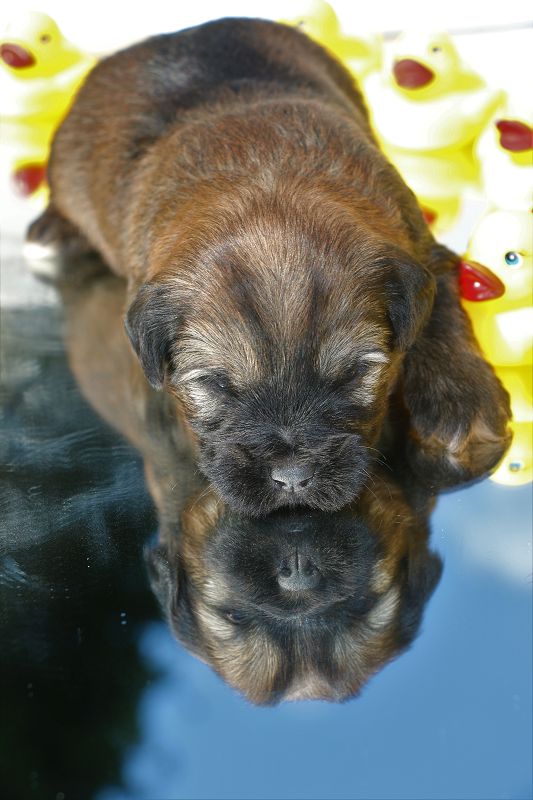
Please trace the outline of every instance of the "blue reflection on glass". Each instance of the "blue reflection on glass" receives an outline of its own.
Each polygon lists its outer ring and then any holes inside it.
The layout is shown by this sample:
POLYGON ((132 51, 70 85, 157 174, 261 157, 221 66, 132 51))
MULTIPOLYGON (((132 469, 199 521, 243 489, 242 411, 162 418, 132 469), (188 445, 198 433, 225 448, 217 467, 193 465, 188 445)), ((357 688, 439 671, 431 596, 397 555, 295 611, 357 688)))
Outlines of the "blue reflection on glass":
POLYGON ((151 797, 178 798, 518 798, 531 798, 531 586, 531 487, 506 488, 488 482, 442 497, 432 518, 433 544, 445 559, 444 575, 426 612, 423 632, 411 649, 372 680, 359 699, 340 705, 312 701, 264 709, 251 706, 174 641, 164 623, 147 625, 139 643, 142 657, 161 677, 146 689, 139 706, 141 740, 124 761, 124 789, 105 790, 98 800, 120 800, 151 797))

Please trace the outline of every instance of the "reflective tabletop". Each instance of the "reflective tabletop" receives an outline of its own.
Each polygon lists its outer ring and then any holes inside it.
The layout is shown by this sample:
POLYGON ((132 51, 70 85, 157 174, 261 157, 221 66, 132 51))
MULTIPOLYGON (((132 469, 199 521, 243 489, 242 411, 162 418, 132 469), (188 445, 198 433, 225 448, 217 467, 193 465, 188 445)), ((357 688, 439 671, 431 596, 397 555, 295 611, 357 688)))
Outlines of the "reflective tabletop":
MULTIPOLYGON (((224 633, 214 629, 217 647, 199 643, 173 605, 176 576, 167 572, 178 537, 213 530, 226 549, 188 553, 186 580, 197 570, 209 570, 215 584, 230 552, 246 537, 282 547, 286 531, 313 539, 318 550, 325 549, 323 523, 306 514, 294 529, 294 518, 275 517, 266 527, 236 520, 218 508, 195 469, 188 446, 163 399, 150 393, 136 371, 122 331, 123 285, 92 262, 52 283, 36 279, 20 256, 23 229, 33 210, 13 205, 3 236, 1 496, 0 583, 1 764, 3 797, 108 800, 174 798, 531 798, 532 615, 531 486, 503 487, 487 480, 432 500, 407 493, 407 511, 415 527, 416 552, 403 554, 420 572, 398 589, 405 613, 401 635, 345 641, 341 629, 334 641, 359 657, 358 696, 346 702, 305 701, 256 706, 231 687, 237 664, 254 700, 262 701, 262 662, 254 662, 254 646, 225 654, 224 633)), ((379 558, 372 547, 376 503, 386 508, 396 501, 395 484, 385 473, 365 511, 330 520, 326 526, 342 551, 344 530, 356 531, 357 549, 342 554, 355 567, 360 595, 370 602, 367 584, 379 558)), ((381 604, 373 619, 388 626, 387 608, 381 604)), ((351 619, 363 612, 350 606, 351 619)))

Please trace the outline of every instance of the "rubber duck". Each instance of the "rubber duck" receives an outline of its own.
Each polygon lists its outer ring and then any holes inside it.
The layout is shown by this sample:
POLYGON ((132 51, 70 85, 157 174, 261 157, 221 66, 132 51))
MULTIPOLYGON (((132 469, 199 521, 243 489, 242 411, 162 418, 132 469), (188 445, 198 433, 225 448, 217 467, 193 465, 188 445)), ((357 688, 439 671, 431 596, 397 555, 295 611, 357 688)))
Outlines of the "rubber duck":
POLYGON ((514 98, 509 100, 492 118, 477 144, 476 151, 481 167, 482 184, 484 193, 495 207, 504 209, 529 211, 533 206, 533 109, 529 100, 514 98))
POLYGON ((532 220, 530 212, 492 210, 483 217, 473 233, 468 249, 467 258, 462 265, 460 282, 464 305, 472 320, 475 333, 485 355, 494 365, 498 375, 510 394, 513 417, 513 442, 503 461, 491 477, 495 482, 507 485, 522 485, 533 479, 533 457, 532 453, 533 433, 533 311, 531 305, 533 290, 533 235, 532 220), (493 273, 485 273, 479 262, 486 264, 493 273))
POLYGON ((94 64, 95 58, 81 51, 66 40, 55 22, 45 14, 34 12, 25 12, 10 23, 0 41, 0 112, 3 117, 12 119, 33 118, 49 119, 56 124, 66 112, 75 93, 94 64))
POLYGON ((2 142, 3 162, 8 166, 11 187, 16 195, 25 198, 33 198, 38 197, 44 202, 47 198, 48 188, 46 180, 46 169, 51 141, 55 128, 48 121, 37 118, 33 123, 29 123, 27 119, 19 120, 9 120, 2 123, 2 142))
POLYGON ((323 0, 314 0, 303 9, 302 15, 290 20, 282 20, 287 24, 298 27, 310 37, 331 51, 359 80, 370 72, 380 68, 381 62, 381 40, 379 36, 370 34, 354 36, 345 34, 335 12, 331 6, 323 0))
POLYGON ((470 144, 480 133, 503 98, 503 92, 487 88, 483 80, 462 62, 450 36, 445 33, 426 34, 410 33, 397 37, 387 49, 382 72, 368 75, 363 85, 371 110, 374 126, 379 136, 392 147, 420 152, 456 150, 470 144))
POLYGON ((2 145, 10 164, 11 183, 16 193, 24 197, 38 197, 44 201, 47 195, 46 170, 50 144, 57 126, 68 109, 74 95, 95 62, 95 58, 80 51, 63 37, 56 23, 48 15, 27 11, 8 24, 0 41, 0 116, 2 124, 2 145))
POLYGON ((482 303, 465 300, 465 306, 472 320, 476 336, 487 357, 494 364, 504 367, 515 367, 533 364, 533 310, 531 303, 533 292, 533 272, 532 249, 533 234, 531 213, 526 212, 492 210, 483 217, 474 231, 469 244, 467 259, 486 265, 505 286, 505 293, 500 297, 482 303))

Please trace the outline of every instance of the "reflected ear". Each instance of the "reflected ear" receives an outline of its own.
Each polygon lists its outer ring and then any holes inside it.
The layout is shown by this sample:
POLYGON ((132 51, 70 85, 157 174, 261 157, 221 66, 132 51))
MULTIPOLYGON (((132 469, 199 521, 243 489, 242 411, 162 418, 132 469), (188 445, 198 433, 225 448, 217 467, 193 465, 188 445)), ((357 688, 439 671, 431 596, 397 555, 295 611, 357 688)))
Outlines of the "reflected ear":
POLYGON ((158 389, 162 387, 170 357, 171 346, 177 335, 180 316, 176 302, 172 297, 172 288, 168 284, 156 283, 145 283, 140 288, 125 317, 125 328, 147 378, 152 387, 158 389))
POLYGON ((428 320, 432 310, 435 294, 435 280, 430 270, 399 251, 396 255, 388 256, 389 274, 385 282, 388 299, 388 313, 394 336, 394 346, 401 350, 408 350, 428 320))
POLYGON ((145 548, 144 555, 151 587, 160 605, 164 615, 175 637, 191 652, 208 663, 208 657, 197 622, 193 604, 189 595, 187 575, 179 560, 179 556, 171 555, 166 545, 158 544, 152 547, 145 548))
POLYGON ((412 641, 418 631, 426 605, 441 578, 443 567, 443 562, 440 556, 423 545, 412 543, 406 562, 405 582, 402 591, 403 602, 399 617, 400 633, 406 644, 412 641))
POLYGON ((177 591, 177 573, 173 578, 169 558, 169 553, 165 546, 159 544, 153 547, 146 547, 144 553, 145 561, 147 568, 150 585, 162 608, 165 613, 169 613, 172 603, 177 591))

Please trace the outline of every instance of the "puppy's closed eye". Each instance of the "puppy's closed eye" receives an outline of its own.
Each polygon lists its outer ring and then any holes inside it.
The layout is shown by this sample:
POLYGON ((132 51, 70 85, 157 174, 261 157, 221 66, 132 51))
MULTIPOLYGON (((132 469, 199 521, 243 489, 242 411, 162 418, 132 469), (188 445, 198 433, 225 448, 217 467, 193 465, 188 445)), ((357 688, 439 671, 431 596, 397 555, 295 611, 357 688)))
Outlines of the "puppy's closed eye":
POLYGON ((362 355, 356 362, 345 369, 340 376, 340 384, 348 386, 359 382, 370 374, 376 374, 380 373, 383 367, 390 361, 386 354, 379 352, 372 352, 362 355))
POLYGON ((198 383, 204 388, 212 391, 226 393, 232 393, 234 388, 229 378, 222 373, 217 372, 215 373, 205 374, 197 378, 198 383))
POLYGON ((234 394, 234 387, 228 376, 221 372, 206 372, 202 370, 192 370, 177 377, 176 384, 189 389, 192 394, 199 393, 206 393, 213 395, 234 394))
POLYGON ((238 626, 243 625, 246 621, 246 617, 245 613, 239 610, 231 609, 225 609, 220 612, 224 619, 232 623, 233 625, 238 626))

